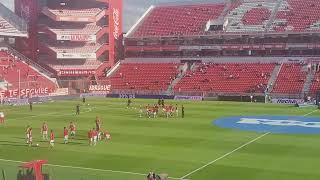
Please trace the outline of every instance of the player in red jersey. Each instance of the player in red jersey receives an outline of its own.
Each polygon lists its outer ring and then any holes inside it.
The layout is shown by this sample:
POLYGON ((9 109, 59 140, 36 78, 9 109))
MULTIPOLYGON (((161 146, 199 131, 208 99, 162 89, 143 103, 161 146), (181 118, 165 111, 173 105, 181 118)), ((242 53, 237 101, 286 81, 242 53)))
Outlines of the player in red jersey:
POLYGON ((93 140, 93 134, 91 128, 88 132, 89 145, 92 146, 93 140))
POLYGON ((105 131, 104 134, 104 138, 106 142, 109 140, 111 140, 111 136, 109 132, 107 131, 105 131))
POLYGON ((97 142, 98 135, 98 131, 93 128, 92 132, 93 140, 93 146, 96 146, 97 142))
POLYGON ((76 127, 74 122, 70 122, 69 128, 70 132, 70 134, 71 138, 75 138, 76 132, 76 127))
POLYGON ((42 138, 43 140, 47 141, 48 139, 48 126, 46 122, 44 122, 41 128, 42 138))
POLYGON ((5 118, 5 116, 3 112, 0 112, 0 124, 4 124, 5 118))
POLYGON ((69 133, 67 128, 65 126, 64 129, 64 133, 63 131, 64 137, 64 144, 67 144, 68 142, 68 137, 69 133))
POLYGON ((49 143, 51 148, 53 148, 54 147, 55 137, 53 130, 52 129, 50 135, 50 139, 49 143))
POLYGON ((30 126, 28 133, 28 139, 29 137, 28 142, 29 146, 32 146, 33 141, 32 134, 32 129, 30 126))

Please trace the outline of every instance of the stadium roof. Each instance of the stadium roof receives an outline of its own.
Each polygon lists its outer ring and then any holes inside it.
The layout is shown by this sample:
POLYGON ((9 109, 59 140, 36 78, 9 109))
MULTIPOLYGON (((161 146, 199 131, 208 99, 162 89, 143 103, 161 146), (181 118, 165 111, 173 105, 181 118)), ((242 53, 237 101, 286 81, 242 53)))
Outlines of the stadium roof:
POLYGON ((28 29, 26 21, 19 17, 13 12, 1 3, 0 4, 0 36, 19 37, 28 37, 28 29))

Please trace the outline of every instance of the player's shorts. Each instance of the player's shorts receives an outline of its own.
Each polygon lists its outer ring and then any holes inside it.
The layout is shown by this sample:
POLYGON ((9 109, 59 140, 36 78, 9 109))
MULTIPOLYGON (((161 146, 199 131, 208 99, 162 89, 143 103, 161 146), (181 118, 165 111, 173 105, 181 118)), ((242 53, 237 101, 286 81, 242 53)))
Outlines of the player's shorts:
POLYGON ((77 133, 75 131, 71 131, 71 135, 75 135, 77 133))
POLYGON ((94 142, 98 141, 97 140, 97 136, 94 136, 93 139, 94 142))
POLYGON ((110 139, 112 137, 110 135, 106 135, 105 137, 106 139, 110 139))
POLYGON ((68 135, 66 135, 65 137, 64 135, 64 140, 68 140, 68 135))
POLYGON ((47 135, 48 133, 48 131, 43 131, 42 133, 43 135, 47 135))
POLYGON ((54 140, 50 140, 50 144, 54 144, 54 140))

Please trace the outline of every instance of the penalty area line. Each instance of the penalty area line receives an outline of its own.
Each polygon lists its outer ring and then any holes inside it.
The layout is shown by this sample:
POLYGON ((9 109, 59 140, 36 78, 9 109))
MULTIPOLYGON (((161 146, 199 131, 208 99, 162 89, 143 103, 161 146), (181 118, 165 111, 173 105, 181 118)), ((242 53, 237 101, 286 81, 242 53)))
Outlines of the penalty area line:
MULTIPOLYGON (((64 168, 77 169, 84 170, 95 171, 106 172, 122 174, 136 175, 139 176, 147 176, 147 174, 134 172, 126 171, 111 170, 105 169, 99 169, 83 167, 69 166, 62 165, 48 164, 43 165, 46 166, 57 167, 64 168)), ((21 163, 26 163, 22 161, 10 160, 4 159, 0 159, 0 161, 6 162, 21 163)), ((168 177, 169 179, 173 179, 180 180, 181 178, 172 177, 168 177)), ((189 179, 184 179, 187 180, 189 179)))
MULTIPOLYGON (((204 165, 199 168, 196 169, 185 175, 180 178, 182 180, 186 180, 185 178, 197 172, 214 163, 224 158, 241 149, 262 138, 267 135, 271 133, 270 132, 266 132, 268 133, 265 133, 250 141, 235 149, 214 160, 204 165)), ((315 112, 319 110, 317 109, 315 110, 314 110, 302 116, 307 116, 314 113, 315 112)))
POLYGON ((185 175, 180 178, 181 179, 185 180, 185 178, 199 171, 216 162, 226 157, 243 148, 260 139, 269 134, 270 134, 270 132, 266 132, 268 133, 265 133, 246 143, 231 151, 216 159, 196 169, 185 175))

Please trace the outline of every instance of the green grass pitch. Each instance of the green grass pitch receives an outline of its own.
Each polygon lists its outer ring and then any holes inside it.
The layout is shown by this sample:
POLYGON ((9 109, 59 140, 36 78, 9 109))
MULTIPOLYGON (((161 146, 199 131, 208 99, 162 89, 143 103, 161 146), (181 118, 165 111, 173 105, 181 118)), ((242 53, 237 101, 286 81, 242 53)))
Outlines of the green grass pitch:
MULTIPOLYGON (((262 135, 258 133, 219 128, 212 124, 212 120, 220 117, 246 115, 304 115, 315 110, 311 108, 296 108, 291 106, 281 105, 246 103, 223 102, 176 102, 180 105, 184 103, 186 118, 173 118, 167 119, 163 117, 152 119, 139 117, 138 109, 126 109, 126 100, 120 99, 86 99, 90 105, 81 105, 81 114, 77 117, 74 112, 75 106, 81 100, 54 102, 34 105, 33 112, 29 112, 29 106, 20 107, 4 106, 0 107, 0 111, 4 111, 6 115, 6 123, 0 126, 0 170, 4 169, 8 180, 15 180, 18 169, 19 161, 27 161, 39 159, 47 159, 51 165, 45 166, 44 171, 50 174, 52 180, 141 180, 146 179, 144 175, 150 171, 169 174, 170 179, 178 179, 186 175, 185 179, 200 180, 209 180, 213 179, 226 180, 268 180, 272 179, 283 180, 319 180, 320 173, 317 169, 320 165, 320 135, 302 135, 268 134, 245 146, 233 152, 232 151, 262 135), (112 141, 108 143, 101 142, 95 147, 89 147, 87 141, 87 131, 94 126, 95 116, 100 116, 103 122, 102 128, 111 131, 112 141), (41 123, 47 121, 50 129, 54 129, 57 137, 54 149, 48 148, 48 143, 41 141, 40 131, 41 123), (66 145, 62 144, 63 127, 68 125, 70 121, 75 121, 77 126, 77 138, 66 145), (29 123, 33 128, 34 144, 39 143, 41 147, 29 147, 25 145, 25 128, 29 123), (214 160, 212 164, 206 165, 214 160)), ((133 106, 137 108, 142 104, 154 103, 158 100, 142 100, 134 99, 133 106)), ((320 112, 316 111, 308 116, 320 116, 320 112)), ((172 100, 165 103, 177 103, 172 100)))

